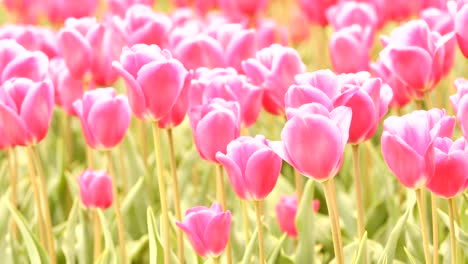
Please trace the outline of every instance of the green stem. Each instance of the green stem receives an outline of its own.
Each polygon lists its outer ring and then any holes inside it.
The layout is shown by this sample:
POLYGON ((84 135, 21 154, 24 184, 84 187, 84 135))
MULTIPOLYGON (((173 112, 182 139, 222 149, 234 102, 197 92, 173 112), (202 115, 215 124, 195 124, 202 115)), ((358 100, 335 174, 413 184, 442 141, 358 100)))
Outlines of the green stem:
POLYGON ((303 189, 302 177, 304 177, 295 169, 294 168, 294 173, 295 183, 297 198, 299 204, 302 197, 303 189))
POLYGON ((417 189, 416 191, 415 189, 416 195, 419 215, 422 234, 423 244, 423 246, 426 264, 430 264, 431 263, 431 259, 430 255, 429 246, 428 229, 426 217, 426 212, 423 203, 424 195, 423 197, 422 189, 417 189))
POLYGON ((34 146, 27 147, 30 148, 33 156, 33 161, 35 164, 37 171, 39 175, 39 183, 40 193, 42 197, 43 208, 44 224, 46 234, 47 242, 49 246, 50 252, 49 251, 50 257, 50 264, 56 264, 56 257, 54 241, 52 226, 51 215, 49 206, 48 202, 46 186, 46 179, 44 174, 44 170, 38 152, 37 148, 34 146))
POLYGON ((94 163, 93 150, 90 146, 86 146, 86 151, 87 165, 89 169, 93 169, 94 167, 94 163))
POLYGON ((121 263, 127 263, 127 259, 126 246, 124 228, 123 220, 121 212, 119 197, 118 193, 116 177, 115 172, 113 166, 112 158, 112 154, 111 151, 107 151, 106 153, 108 165, 109 173, 111 177, 112 183, 112 187, 114 195, 114 203, 116 215, 116 219, 118 227, 118 233, 120 245, 121 263))
MULTIPOLYGON (((177 164, 176 159, 174 142, 172 129, 170 128, 166 130, 169 144, 171 174, 173 183, 174 201, 176 217, 178 221, 182 221, 182 214, 180 204, 180 199, 179 186, 177 174, 177 164)), ((184 250, 183 237, 183 233, 181 229, 177 229, 178 254, 180 263, 184 263, 184 250)))
POLYGON ((101 253, 101 226, 100 222, 98 209, 97 208, 89 212, 93 214, 94 224, 94 262, 96 263, 101 253))
POLYGON ((328 211, 330 219, 333 242, 336 262, 339 264, 344 264, 344 258, 342 250, 341 237, 341 233, 339 225, 339 218, 337 209, 335 201, 336 197, 334 197, 334 187, 333 178, 332 178, 324 182, 323 183, 328 211))
POLYGON ((169 221, 167 199, 166 189, 163 172, 162 156, 162 152, 160 140, 160 130, 156 122, 152 122, 152 127, 154 144, 154 148, 156 159, 156 165, 158 182, 162 215, 162 221, 163 223, 162 230, 164 250, 164 263, 169 264, 171 255, 170 256, 170 252, 169 221))
POLYGON ((249 222, 248 213, 247 202, 244 200, 240 199, 241 206, 242 210, 244 227, 245 242, 248 243, 250 240, 250 226, 249 222))
POLYGON ((123 149, 123 145, 119 145, 118 148, 119 163, 120 169, 119 167, 122 182, 123 190, 124 193, 128 193, 128 179, 126 171, 125 160, 125 154, 123 149))
POLYGON ((264 247, 263 228, 261 201, 254 201, 254 203, 256 211, 256 218, 258 230, 258 235, 259 255, 259 263, 262 264, 266 263, 265 260, 264 247))
MULTIPOLYGON (((17 209, 17 170, 16 159, 16 155, 13 149, 12 148, 8 148, 7 152, 8 158, 8 163, 10 179, 11 197, 11 203, 15 209, 16 207, 17 209)), ((13 239, 17 240, 18 236, 18 232, 16 223, 13 219, 11 222, 11 231, 13 239)))
MULTIPOLYGON (((216 164, 216 178, 217 194, 217 198, 218 202, 222 205, 223 210, 227 210, 227 200, 225 190, 223 172, 223 166, 220 164, 216 164)), ((232 251, 230 242, 229 241, 226 248, 227 256, 227 260, 228 264, 232 264, 232 251)))
POLYGON ((454 198, 449 198, 451 199, 448 199, 449 208, 450 228, 451 251, 451 254, 452 264, 456 264, 457 262, 457 249, 455 232, 454 217, 455 210, 454 202, 454 198))
MULTIPOLYGON (((361 178, 360 168, 359 149, 359 145, 352 145, 353 160, 354 172, 354 181, 356 198, 357 210, 357 216, 358 236, 361 240, 365 232, 365 218, 362 195, 361 178)), ((367 263, 367 252, 365 244, 364 246, 363 253, 365 257, 363 262, 367 263)))
POLYGON ((64 112, 62 112, 63 118, 63 133, 65 157, 65 166, 69 166, 72 161, 73 149, 72 135, 71 128, 71 118, 64 112))
POLYGON ((436 197, 432 192, 431 197, 431 201, 432 221, 433 241, 433 262, 434 264, 438 264, 439 243, 438 238, 438 227, 437 208, 437 202, 436 197))

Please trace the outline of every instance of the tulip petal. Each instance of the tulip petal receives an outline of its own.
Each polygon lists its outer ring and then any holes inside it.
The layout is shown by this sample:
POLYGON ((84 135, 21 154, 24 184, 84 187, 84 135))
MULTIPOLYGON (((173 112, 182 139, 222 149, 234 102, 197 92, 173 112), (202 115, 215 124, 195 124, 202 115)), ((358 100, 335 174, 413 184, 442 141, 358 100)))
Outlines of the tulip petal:
POLYGON ((15 112, 4 104, 5 103, 0 103, 0 125, 3 132, 13 146, 18 145, 26 145, 27 141, 27 137, 29 137, 29 133, 27 131, 25 124, 15 112))
POLYGON ((436 157, 436 167, 434 175, 426 184, 427 188, 437 195, 447 198, 451 198, 457 195, 464 190, 464 186, 467 179, 468 181, 468 153, 459 151, 448 155, 442 154, 443 157, 436 157))
POLYGON ((21 77, 30 79, 33 81, 42 81, 45 77, 47 73, 46 69, 48 68, 48 59, 44 53, 40 52, 33 52, 25 56, 18 57, 12 61, 3 69, 2 76, 2 81, 4 82, 9 79, 21 77))
POLYGON ((230 236, 231 217, 231 213, 228 211, 215 215, 207 225, 204 235, 204 240, 209 251, 210 256, 215 257, 219 256, 224 250, 226 246, 230 236))
POLYGON ((235 193, 242 199, 248 199, 247 194, 246 185, 247 187, 246 182, 244 178, 244 176, 236 163, 226 155, 220 152, 218 152, 217 154, 216 152, 216 157, 217 161, 223 165, 226 171, 228 178, 229 181, 235 193))
POLYGON ((201 238, 193 231, 191 227, 184 223, 176 221, 176 225, 183 230, 186 234, 191 244, 194 249, 200 256, 205 257, 208 253, 208 252, 201 238))
POLYGON ((78 31, 74 30, 64 30, 59 34, 58 39, 59 50, 64 58, 67 66, 73 76, 78 79, 82 79, 88 69, 91 62, 91 57, 92 51, 90 46, 87 40, 78 31))
POLYGON ((275 186, 277 182, 280 172, 282 165, 282 161, 280 157, 270 149, 266 148, 256 151, 250 158, 247 163, 245 171, 245 179, 246 185, 249 189, 250 194, 254 200, 261 200, 267 197, 275 186))

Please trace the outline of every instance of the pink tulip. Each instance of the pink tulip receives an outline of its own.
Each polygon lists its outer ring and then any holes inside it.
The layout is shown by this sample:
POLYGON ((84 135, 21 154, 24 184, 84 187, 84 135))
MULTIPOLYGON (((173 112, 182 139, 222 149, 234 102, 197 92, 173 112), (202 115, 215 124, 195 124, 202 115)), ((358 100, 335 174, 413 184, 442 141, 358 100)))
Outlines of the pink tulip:
POLYGON ((400 117, 392 116, 386 119, 384 123, 384 130, 381 141, 383 157, 387 165, 403 185, 409 188, 416 189, 425 186, 428 181, 433 177, 435 168, 434 141, 436 137, 451 137, 453 133, 455 122, 455 118, 444 115, 446 111, 434 108, 428 111, 418 110, 400 117))
POLYGON ((241 122, 243 127, 249 127, 255 123, 259 116, 261 108, 263 90, 258 87, 247 82, 246 76, 238 75, 234 69, 230 68, 223 69, 219 68, 207 71, 206 67, 199 69, 200 78, 192 83, 192 93, 191 99, 195 99, 191 103, 191 105, 201 104, 207 103, 214 98, 221 98, 227 101, 235 101, 239 103, 241 116, 241 122), (192 97, 192 96, 201 97, 200 99, 192 97), (200 93, 199 95, 195 95, 194 93, 200 93))
MULTIPOLYGON (((290 195, 292 196, 283 195, 280 199, 275 208, 276 212, 276 217, 280 228, 282 232, 286 233, 289 237, 297 238, 298 233, 295 222, 297 211, 298 203, 297 199, 297 195, 290 195)), ((312 207, 314 212, 318 212, 320 205, 320 200, 312 200, 312 207)))
POLYGON ((269 0, 260 0, 256 1, 246 0, 219 0, 219 4, 222 11, 223 10, 226 15, 231 16, 235 18, 245 16, 253 17, 257 16, 265 11, 268 5, 269 0))
POLYGON ((326 13, 328 21, 333 27, 337 31, 343 28, 355 25, 356 24, 363 28, 369 27, 373 31, 377 27, 378 23, 378 19, 376 11, 374 6, 368 3, 363 2, 345 1, 346 2, 341 2, 327 9, 326 13))
POLYGON ((112 61, 118 58, 126 41, 124 33, 120 31, 118 27, 110 18, 102 23, 97 23, 95 19, 87 17, 79 19, 69 18, 65 23, 65 27, 61 29, 58 38, 58 46, 61 53, 72 76, 78 79, 84 79, 85 74, 91 74, 92 81, 98 85, 109 85, 116 81, 118 77, 117 72, 111 67, 112 61))
POLYGON ((94 208, 105 209, 109 208, 112 204, 113 200, 112 181, 109 175, 104 171, 94 171, 90 169, 86 169, 78 178, 78 181, 80 189, 80 196, 81 200, 85 207, 90 208, 94 208))
POLYGON ((149 7, 152 7, 156 1, 154 0, 107 0, 109 8, 110 13, 122 17, 124 17, 127 10, 131 8, 134 5, 138 4, 145 5, 149 7))
POLYGON ((223 211, 220 204, 213 203, 211 207, 209 208, 202 206, 198 206, 187 210, 183 222, 176 222, 176 225, 185 232, 196 253, 202 257, 217 257, 223 253, 228 242, 231 229, 231 213, 229 210, 223 211))
POLYGON ((294 83, 294 76, 305 71, 306 68, 299 55, 294 49, 276 44, 272 45, 257 52, 255 59, 249 59, 243 62, 242 66, 246 75, 249 77, 253 84, 260 86, 264 89, 263 106, 269 112, 276 115, 284 114, 285 112, 284 97, 290 85, 294 83))
POLYGON ((176 101, 167 114, 158 121, 158 127, 166 129, 175 127, 182 123, 187 113, 189 106, 190 85, 193 74, 191 71, 186 77, 183 88, 178 97, 176 101))
POLYGON ((260 18, 255 21, 256 37, 257 45, 256 45, 258 49, 261 49, 269 47, 274 44, 280 44, 284 46, 288 45, 288 37, 287 28, 284 27, 278 24, 275 20, 271 19, 264 18, 260 18))
POLYGON ((43 8, 44 0, 4 0, 3 3, 8 11, 13 14, 15 14, 18 23, 35 24, 38 22, 40 14, 43 8))
POLYGON ((10 79, 15 78, 27 78, 36 82, 43 81, 47 75, 48 63, 48 58, 41 52, 37 51, 31 52, 27 50, 13 40, 0 40, 0 84, 5 82, 10 79))
POLYGON ((212 68, 221 67, 225 66, 225 58, 223 52, 223 48, 219 42, 212 37, 205 34, 197 34, 199 35, 191 36, 189 35, 182 39, 173 49, 174 57, 181 61, 186 68, 195 70, 200 67, 205 67, 212 68))
POLYGON ((236 102, 226 102, 224 99, 216 98, 211 100, 208 104, 190 107, 188 114, 190 123, 192 130, 195 145, 201 157, 206 160, 217 163, 216 154, 218 152, 226 153, 227 145, 233 140, 240 136, 240 121, 239 104, 236 102))
POLYGON ((468 94, 468 81, 465 79, 457 79, 455 82, 455 86, 457 90, 457 94, 450 96, 450 100, 455 111, 460 127, 465 139, 468 138, 468 94))
POLYGON ((98 7, 99 1, 97 0, 66 1, 60 0, 48 0, 47 3, 46 10, 47 16, 50 21, 54 23, 63 23, 66 19, 70 17, 79 18, 89 16, 93 16, 96 11, 98 7))
POLYGON ((468 146, 464 138, 460 138, 454 142, 448 138, 436 138, 434 143, 435 151, 435 171, 434 175, 427 183, 427 188, 434 193, 445 198, 452 198, 463 192, 468 186, 468 146))
POLYGON ((76 115, 75 111, 73 107, 73 103, 77 100, 82 98, 84 91, 84 87, 83 82, 72 77, 66 66, 64 60, 60 58, 55 58, 50 61, 49 68, 49 76, 52 81, 54 85, 55 95, 55 104, 61 106, 66 113, 70 115, 76 115))
POLYGON ((465 57, 466 58, 468 58, 468 2, 467 2, 463 4, 463 5, 458 11, 455 16, 455 26, 456 38, 461 51, 465 57))
POLYGON ((184 7, 192 7, 199 15, 204 16, 211 10, 217 7, 219 1, 215 0, 172 0, 175 6, 179 8, 184 7))
POLYGON ((422 20, 413 20, 394 30, 389 38, 382 38, 385 47, 380 53, 380 58, 382 62, 394 75, 411 88, 419 92, 425 92, 433 89, 443 76, 444 72, 445 58, 445 53, 450 52, 448 44, 453 36, 452 34, 441 36, 436 31, 431 31, 426 23, 422 20))
POLYGON ((288 120, 283 129, 281 135, 282 142, 273 145, 276 152, 287 162, 306 177, 310 177, 318 181, 325 181, 335 176, 341 168, 343 157, 344 148, 348 139, 349 130, 352 114, 351 109, 346 107, 338 107, 330 112, 322 105, 314 103, 304 105, 297 109, 293 108, 287 109, 288 120))
POLYGON ((291 41, 294 43, 305 41, 310 38, 310 27, 308 23, 307 18, 303 12, 296 6, 293 6, 290 12, 290 19, 288 22, 288 31, 290 35, 291 41))
MULTIPOLYGON (((127 40, 128 45, 132 46, 136 44, 149 44, 147 45, 155 44, 161 47, 167 45, 169 32, 172 26, 172 22, 167 15, 154 13, 150 6, 138 4, 130 7, 126 12, 125 19, 121 21, 127 40)), ((118 20, 120 19, 116 18, 114 19, 118 20)))
POLYGON ((326 10, 330 7, 334 5, 339 1, 337 0, 299 0, 298 2, 301 8, 308 18, 310 22, 311 23, 316 24, 323 27, 327 25, 328 25, 328 21, 326 17, 326 10))
POLYGON ((154 45, 137 44, 129 48, 124 48, 120 58, 120 63, 115 61, 112 65, 125 81, 130 104, 135 115, 142 120, 155 121, 159 120, 168 114, 179 96, 184 86, 187 79, 188 72, 179 61, 173 58, 168 50, 161 50, 158 46, 154 45))
POLYGON ((83 99, 78 100, 73 104, 75 112, 79 116, 86 142, 89 146, 95 149, 110 149, 118 145, 123 139, 129 127, 131 118, 131 110, 126 96, 122 95, 116 96, 114 88, 101 88, 84 93, 83 99))
POLYGON ((334 32, 331 36, 329 44, 329 53, 331 58, 331 62, 334 70, 339 73, 350 73, 354 72, 365 71, 369 69, 370 52, 372 47, 373 37, 373 32, 372 28, 368 27, 363 28, 357 24, 349 27, 342 28, 338 31, 334 32))
POLYGON ((217 160, 223 165, 227 173, 229 180, 234 191, 239 198, 246 200, 252 200, 259 201, 265 199, 271 192, 275 186, 281 170, 282 164, 282 159, 272 150, 264 136, 259 135, 254 138, 250 137, 240 137, 235 140, 231 141, 227 147, 227 153, 218 152, 216 155, 217 160))
POLYGON ((7 80, 0 88, 0 129, 9 143, 13 146, 21 145, 21 146, 37 144, 46 136, 51 122, 54 104, 54 92, 52 83, 48 79, 39 82, 35 82, 29 79, 21 78, 7 80))
POLYGON ((3 25, 0 29, 0 39, 12 39, 22 46, 26 49, 32 51, 40 51, 44 53, 50 59, 57 56, 56 43, 56 36, 55 32, 48 28, 41 27, 29 25, 3 25))

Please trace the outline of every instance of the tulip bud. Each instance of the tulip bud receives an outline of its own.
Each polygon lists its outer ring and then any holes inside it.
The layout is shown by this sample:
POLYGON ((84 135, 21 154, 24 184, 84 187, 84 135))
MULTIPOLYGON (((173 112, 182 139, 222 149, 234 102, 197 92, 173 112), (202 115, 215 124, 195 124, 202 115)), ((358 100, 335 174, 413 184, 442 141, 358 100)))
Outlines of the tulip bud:
POLYGON ((364 28, 369 27, 374 31, 377 26, 378 22, 377 14, 374 6, 366 2, 362 2, 346 1, 347 2, 342 2, 327 9, 326 13, 328 21, 333 27, 335 30, 339 30, 343 28, 351 26, 356 24, 364 28))
POLYGON ((78 177, 78 181, 80 189, 80 197, 83 204, 88 208, 96 208, 105 209, 109 208, 112 204, 113 200, 112 183, 111 178, 105 171, 95 171, 87 169, 78 177))
POLYGON ((240 137, 235 140, 231 141, 227 147, 227 153, 218 152, 216 155, 217 160, 222 164, 227 172, 228 178, 236 195, 245 200, 253 200, 257 201, 265 199, 274 188, 278 179, 282 165, 282 159, 271 149, 267 140, 262 136, 256 136, 255 138, 249 137, 240 137))
POLYGON ((85 93, 82 99, 75 101, 73 105, 76 113, 79 116, 86 142, 89 146, 95 149, 109 149, 118 145, 123 139, 129 127, 131 119, 131 111, 126 95, 120 95, 116 96, 114 88, 99 88, 101 89, 92 90, 85 93))
MULTIPOLYGON (((297 195, 288 196, 283 194, 280 199, 275 208, 276 212, 277 221, 281 230, 289 236, 295 238, 299 235, 298 234, 295 222, 297 211, 298 206, 297 195)), ((319 211, 320 205, 320 200, 312 200, 312 208, 315 213, 319 211)))
POLYGON ((226 247, 229 239, 231 226, 231 211, 225 211, 223 212, 220 204, 215 203, 209 208, 202 206, 198 206, 187 210, 183 222, 176 222, 176 225, 184 231, 197 254, 203 257, 217 257, 222 254, 226 247))

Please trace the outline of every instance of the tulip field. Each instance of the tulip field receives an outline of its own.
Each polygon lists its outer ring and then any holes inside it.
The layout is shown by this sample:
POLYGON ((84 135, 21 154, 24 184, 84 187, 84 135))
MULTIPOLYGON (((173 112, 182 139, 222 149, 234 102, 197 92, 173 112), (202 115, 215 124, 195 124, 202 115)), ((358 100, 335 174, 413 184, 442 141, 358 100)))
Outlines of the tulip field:
POLYGON ((468 29, 468 0, 23 0, 0 0, 0 263, 86 263, 287 264, 292 263, 381 264, 468 264, 468 29))

